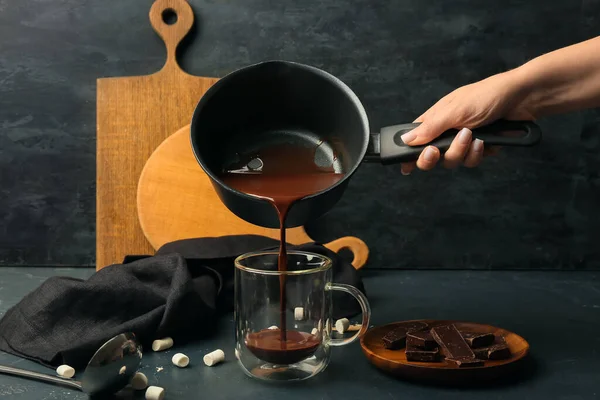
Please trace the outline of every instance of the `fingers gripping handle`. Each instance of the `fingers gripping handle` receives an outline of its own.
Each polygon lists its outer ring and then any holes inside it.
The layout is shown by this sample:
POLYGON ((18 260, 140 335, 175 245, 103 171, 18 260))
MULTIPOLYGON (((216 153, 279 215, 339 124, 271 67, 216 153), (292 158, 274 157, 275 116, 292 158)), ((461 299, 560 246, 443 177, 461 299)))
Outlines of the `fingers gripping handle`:
POLYGON ((350 285, 340 284, 328 284, 324 289, 328 291, 339 291, 347 293, 353 296, 358 302, 362 311, 362 325, 360 330, 356 334, 349 338, 343 339, 330 339, 328 344, 332 346, 341 346, 349 344, 353 342, 364 334, 368 329, 370 321, 371 311, 369 303, 365 295, 356 288, 350 285))
MULTIPOLYGON (((401 136, 419 126, 419 122, 392 126, 382 128, 379 138, 380 160, 382 164, 389 164, 413 161, 417 160, 423 149, 428 145, 437 146, 442 154, 447 150, 458 133, 458 129, 447 130, 438 137, 426 145, 418 146, 409 146, 402 141, 401 136)), ((473 137, 484 141, 485 145, 512 146, 531 146, 537 144, 541 139, 541 131, 538 125, 529 121, 514 121, 500 120, 491 124, 472 129, 473 137)))
POLYGON ((177 66, 176 55, 176 49, 181 40, 189 33, 194 21, 194 14, 189 4, 184 0, 158 0, 153 3, 149 13, 149 16, 152 27, 165 43, 167 50, 167 60, 165 66, 173 65, 177 66))

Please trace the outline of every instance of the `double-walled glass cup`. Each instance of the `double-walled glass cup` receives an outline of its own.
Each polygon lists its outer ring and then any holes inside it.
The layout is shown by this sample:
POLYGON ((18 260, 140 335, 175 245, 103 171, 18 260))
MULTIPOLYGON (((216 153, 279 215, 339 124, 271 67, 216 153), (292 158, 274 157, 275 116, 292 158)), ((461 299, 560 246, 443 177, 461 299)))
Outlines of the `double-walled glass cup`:
POLYGON ((314 376, 326 368, 330 360, 331 347, 345 345, 354 341, 368 329, 370 317, 370 306, 365 296, 353 286, 332 283, 332 261, 323 255, 298 251, 289 251, 287 257, 287 271, 278 272, 278 253, 274 251, 243 254, 235 260, 235 315, 236 355, 243 370, 250 376, 267 381, 280 381, 303 380, 314 376), (332 338, 332 327, 336 324, 332 319, 332 291, 341 291, 351 294, 358 302, 362 310, 362 325, 360 330, 350 338, 332 338))

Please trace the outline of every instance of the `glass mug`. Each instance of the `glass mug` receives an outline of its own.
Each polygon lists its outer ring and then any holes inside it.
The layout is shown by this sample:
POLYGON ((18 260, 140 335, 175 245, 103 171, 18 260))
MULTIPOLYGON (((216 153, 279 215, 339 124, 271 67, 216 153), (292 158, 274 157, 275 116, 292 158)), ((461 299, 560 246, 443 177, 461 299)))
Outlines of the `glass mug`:
POLYGON ((331 347, 352 343, 368 329, 371 311, 367 298, 354 286, 332 283, 332 261, 323 255, 299 251, 289 251, 287 257, 287 271, 278 272, 278 251, 252 252, 239 256, 235 261, 235 312, 236 356, 244 372, 251 377, 269 381, 288 381, 308 379, 324 370, 330 361, 331 347), (362 310, 362 328, 350 338, 332 338, 331 329, 336 323, 332 319, 332 290, 350 293, 358 302, 362 310), (281 307, 280 298, 285 298, 285 309, 281 307), (286 327, 285 333, 280 329, 282 325, 286 327))

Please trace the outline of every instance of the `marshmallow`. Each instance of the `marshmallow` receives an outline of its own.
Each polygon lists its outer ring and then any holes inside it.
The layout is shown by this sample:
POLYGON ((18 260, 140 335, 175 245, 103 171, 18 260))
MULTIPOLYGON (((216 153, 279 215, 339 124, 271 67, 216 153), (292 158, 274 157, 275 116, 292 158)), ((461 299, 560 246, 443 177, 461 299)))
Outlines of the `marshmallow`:
POLYGON ((62 377, 67 378, 71 378, 75 375, 75 371, 74 368, 68 365, 60 365, 56 370, 57 374, 62 377))
POLYGON ((121 375, 125 374, 127 370, 126 366, 122 366, 119 371, 120 376, 121 375))
POLYGON ((169 337, 167 337, 162 339, 154 340, 152 344, 152 350, 156 352, 157 351, 162 351, 171 348, 173 345, 173 339, 169 337))
POLYGON ((312 335, 316 335, 318 334, 318 330, 317 328, 313 328, 311 332, 312 335))
POLYGON ((182 353, 176 353, 172 358, 172 363, 177 366, 183 368, 189 365, 189 357, 182 353))
POLYGON ((272 326, 271 326, 268 328, 267 329, 271 330, 275 330, 279 329, 278 326, 274 325, 272 326))
POLYGON ((145 399, 148 400, 163 400, 164 396, 164 388, 155 386, 149 386, 146 391, 145 395, 145 399))
POLYGON ((146 376, 142 373, 140 372, 136 372, 134 376, 132 378, 130 382, 131 387, 135 390, 143 390, 147 388, 148 384, 148 380, 146 376))
POLYGON ((301 307, 296 307, 294 311, 294 314, 295 320, 299 321, 304 319, 304 309, 301 307))
POLYGON ((203 358, 204 363, 208 366, 212 366, 217 364, 223 361, 225 356, 223 351, 220 349, 218 349, 214 351, 205 355, 203 358))
POLYGON ((348 319, 347 318, 344 318, 337 320, 335 324, 335 327, 338 333, 343 334, 348 328, 350 324, 348 319))

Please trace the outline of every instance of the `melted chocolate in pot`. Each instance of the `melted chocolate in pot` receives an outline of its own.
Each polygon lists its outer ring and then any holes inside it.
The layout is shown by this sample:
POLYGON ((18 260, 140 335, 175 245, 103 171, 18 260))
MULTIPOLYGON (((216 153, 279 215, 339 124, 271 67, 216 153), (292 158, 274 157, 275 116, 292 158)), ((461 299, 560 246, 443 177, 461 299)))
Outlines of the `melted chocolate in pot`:
MULTIPOLYGON (((316 165, 316 157, 317 145, 313 148, 281 144, 263 148, 255 153, 241 156, 241 161, 232 167, 221 177, 225 184, 241 192, 267 200, 272 204, 278 213, 280 225, 280 245, 278 261, 278 271, 287 271, 287 264, 285 220, 288 212, 296 201, 329 188, 343 178, 344 174, 333 172, 333 166, 316 165)), ((316 336, 296 331, 286 331, 286 275, 280 275, 280 330, 268 330, 250 333, 247 338, 247 345, 251 352, 264 361, 282 364, 294 363, 306 358, 316 351, 320 342, 316 336)))

